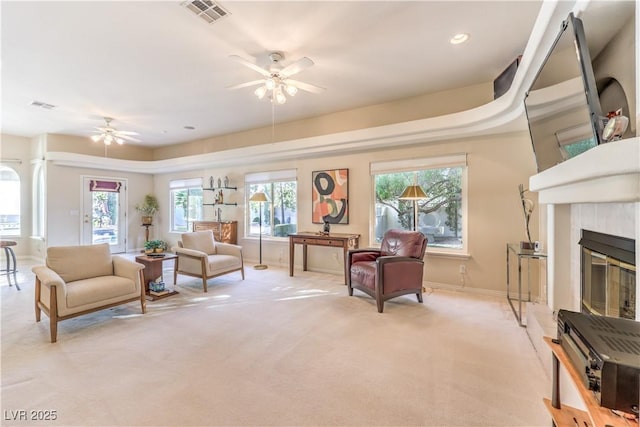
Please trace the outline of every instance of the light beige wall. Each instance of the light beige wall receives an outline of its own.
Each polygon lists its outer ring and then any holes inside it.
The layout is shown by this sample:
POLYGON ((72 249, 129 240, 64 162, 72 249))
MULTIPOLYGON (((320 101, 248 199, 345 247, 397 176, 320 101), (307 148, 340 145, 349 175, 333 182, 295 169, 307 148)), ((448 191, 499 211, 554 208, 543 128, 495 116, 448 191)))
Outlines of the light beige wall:
POLYGON ((366 128, 432 117, 466 110, 483 105, 493 100, 493 88, 491 82, 471 86, 422 95, 409 98, 325 115, 276 125, 273 139, 271 126, 175 145, 157 148, 154 152, 154 159, 164 159, 205 153, 288 140, 366 128))
MULTIPOLYGON (((89 137, 83 137, 59 134, 47 134, 47 150, 53 152, 68 152, 103 157, 105 156, 105 145, 101 142, 93 142, 89 137)), ((119 159, 138 160, 153 160, 153 151, 151 148, 136 146, 135 143, 126 143, 122 145, 114 144, 107 147, 107 157, 119 159)))
POLYGON ((47 246, 81 245, 82 208, 82 175, 109 178, 128 179, 127 205, 127 250, 133 250, 141 248, 144 241, 143 229, 140 225, 140 218, 134 208, 135 204, 139 203, 147 192, 153 192, 153 175, 108 171, 60 166, 47 161, 47 246))
MULTIPOLYGON (((0 163, 13 169, 17 172, 20 178, 21 186, 21 232, 20 236, 7 236, 6 239, 14 240, 18 243, 13 249, 17 256, 25 256, 30 254, 31 216, 32 209, 31 192, 31 139, 12 135, 2 134, 0 137, 0 163)), ((4 257, 4 250, 1 251, 0 257, 4 257)), ((0 204, 4 196, 0 195, 0 204)), ((1 258, 0 262, 4 263, 4 258, 1 258)), ((0 238, 4 238, 0 233, 0 238)))
MULTIPOLYGON (((635 56, 636 52, 635 17, 631 16, 616 35, 602 51, 593 61, 594 71, 594 76, 597 83, 607 78, 613 77, 619 82, 625 93, 629 107, 630 123, 630 130, 635 134, 637 133, 636 124, 632 118, 636 116, 636 107, 637 73, 635 68, 636 60, 635 56)), ((625 137, 634 136, 625 134, 625 137)), ((607 115, 607 110, 602 112, 607 115)))
MULTIPOLYGON (((372 183, 369 163, 377 161, 435 156, 456 153, 468 153, 468 192, 469 260, 447 258, 428 255, 426 259, 425 276, 428 281, 441 284, 460 286, 459 264, 467 265, 466 288, 505 292, 505 246, 507 242, 518 242, 525 239, 523 215, 518 192, 518 184, 527 184, 529 176, 535 173, 535 164, 528 134, 523 132, 513 134, 425 144, 421 146, 348 155, 281 162, 249 164, 232 170, 220 169, 195 170, 187 173, 156 175, 155 190, 162 208, 161 220, 156 229, 160 237, 175 245, 180 235, 168 233, 169 180, 202 177, 207 182, 209 176, 218 177, 228 175, 233 185, 238 185, 238 192, 229 196, 240 206, 224 208, 223 218, 239 220, 239 244, 243 245, 248 268, 258 259, 258 239, 244 237, 244 201, 246 196, 243 179, 245 173, 296 168, 298 178, 298 231, 318 231, 320 226, 311 222, 311 175, 314 170, 341 168, 349 168, 350 223, 346 225, 332 225, 332 231, 362 234, 361 247, 369 246, 369 222, 372 199, 372 183)), ((310 247, 309 252, 309 269, 341 274, 343 265, 339 249, 310 247)), ((263 263, 288 266, 288 242, 263 238, 263 263)), ((537 239, 537 212, 535 210, 531 226, 532 238, 537 239)), ((301 247, 296 248, 296 275, 301 271, 301 247)), ((205 220, 213 219, 213 207, 205 207, 205 220)), ((538 276, 535 271, 532 277, 534 283, 538 276)))

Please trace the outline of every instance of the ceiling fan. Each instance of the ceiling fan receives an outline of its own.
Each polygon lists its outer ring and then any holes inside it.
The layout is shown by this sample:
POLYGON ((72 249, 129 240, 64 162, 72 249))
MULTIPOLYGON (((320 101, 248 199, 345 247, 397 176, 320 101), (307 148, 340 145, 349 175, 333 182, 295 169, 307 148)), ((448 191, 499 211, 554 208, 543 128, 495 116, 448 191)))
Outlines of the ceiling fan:
POLYGON ((97 135, 92 135, 91 138, 94 142, 104 141, 102 142, 106 145, 110 145, 113 141, 121 145, 126 141, 139 142, 141 141, 131 136, 140 135, 136 132, 128 131, 119 131, 110 125, 112 120, 113 122, 113 118, 107 117, 103 117, 106 123, 106 127, 95 127, 96 130, 92 131, 97 135))
POLYGON ((268 69, 259 66, 248 60, 236 55, 231 55, 230 58, 261 74, 265 78, 231 86, 228 89, 238 89, 257 85, 261 85, 253 92, 259 99, 263 99, 268 93, 272 102, 280 104, 284 104, 287 99, 285 93, 293 97, 298 91, 298 89, 313 93, 320 93, 326 89, 324 88, 300 81, 291 79, 290 77, 314 65, 313 61, 306 56, 284 67, 279 64, 284 58, 283 54, 278 52, 272 52, 268 55, 272 63, 268 69))

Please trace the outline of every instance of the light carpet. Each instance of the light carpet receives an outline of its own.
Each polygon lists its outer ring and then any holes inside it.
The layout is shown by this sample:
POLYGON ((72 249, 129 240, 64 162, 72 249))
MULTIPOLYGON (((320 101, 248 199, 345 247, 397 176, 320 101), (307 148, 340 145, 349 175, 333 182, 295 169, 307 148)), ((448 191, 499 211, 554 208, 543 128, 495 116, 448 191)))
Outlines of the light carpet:
POLYGON ((146 304, 149 312, 142 316, 137 302, 59 323, 57 344, 49 343, 48 317, 36 324, 33 306, 33 274, 21 267, 21 292, 0 282, 2 301, 2 425, 129 426, 309 426, 539 426, 551 424, 541 399, 550 395, 551 387, 523 328, 518 327, 506 300, 438 289, 425 294, 424 304, 418 304, 412 295, 386 302, 384 314, 377 313, 375 301, 357 291, 349 298, 341 276, 298 271, 292 279, 283 267, 259 271, 247 268, 244 282, 237 273, 209 280, 209 292, 203 294, 200 281, 180 275, 176 296, 146 304), (14 410, 56 410, 57 420, 48 422, 11 420, 14 410))

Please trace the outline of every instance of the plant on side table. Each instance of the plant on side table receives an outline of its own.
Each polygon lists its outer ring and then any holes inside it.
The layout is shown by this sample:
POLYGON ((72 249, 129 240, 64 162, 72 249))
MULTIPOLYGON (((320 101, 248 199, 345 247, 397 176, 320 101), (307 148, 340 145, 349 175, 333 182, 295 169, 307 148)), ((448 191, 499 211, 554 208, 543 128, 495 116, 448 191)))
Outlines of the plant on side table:
POLYGON ((152 253, 157 252, 155 253, 160 253, 164 252, 167 248, 167 244, 163 240, 155 239, 157 240, 151 240, 147 241, 144 245, 145 253, 149 254, 152 253))
POLYGON ((157 213, 159 209, 159 205, 156 197, 151 194, 147 194, 144 198, 143 202, 135 206, 136 211, 140 213, 142 217, 142 225, 152 225, 153 216, 157 213))

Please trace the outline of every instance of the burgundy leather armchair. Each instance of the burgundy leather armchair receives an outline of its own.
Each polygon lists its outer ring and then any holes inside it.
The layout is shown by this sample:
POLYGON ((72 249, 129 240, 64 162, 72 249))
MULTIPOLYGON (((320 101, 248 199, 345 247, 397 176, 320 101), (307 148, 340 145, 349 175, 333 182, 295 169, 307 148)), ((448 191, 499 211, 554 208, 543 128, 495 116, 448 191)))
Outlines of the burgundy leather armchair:
POLYGON ((391 229, 385 233, 380 249, 356 249, 348 251, 347 258, 347 283, 349 295, 353 296, 353 288, 357 289, 375 298, 377 304, 378 312, 382 314, 385 301, 402 295, 415 293, 419 303, 423 302, 422 296, 423 260, 427 244, 427 238, 419 232, 396 229, 391 229))

